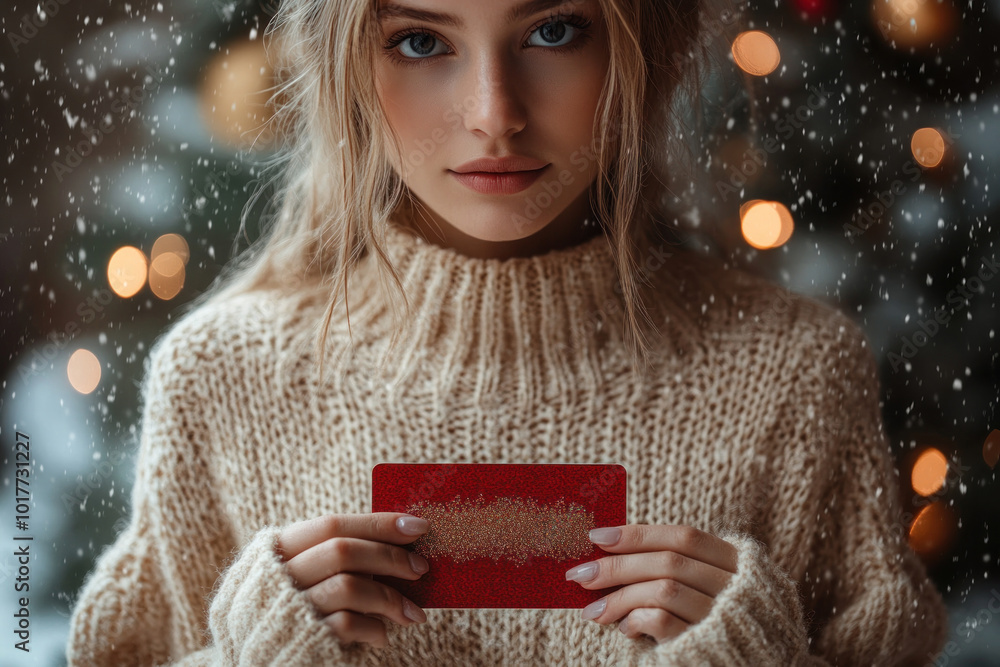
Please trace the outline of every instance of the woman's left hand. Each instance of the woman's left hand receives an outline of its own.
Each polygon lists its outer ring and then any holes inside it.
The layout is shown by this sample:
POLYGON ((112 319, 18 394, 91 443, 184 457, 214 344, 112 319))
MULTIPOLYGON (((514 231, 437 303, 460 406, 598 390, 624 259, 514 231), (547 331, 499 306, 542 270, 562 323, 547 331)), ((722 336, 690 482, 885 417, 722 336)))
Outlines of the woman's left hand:
POLYGON ((576 580, 586 589, 599 589, 622 584, 622 588, 588 605, 582 612, 583 618, 606 624, 622 619, 619 629, 629 638, 637 638, 645 634, 660 643, 673 638, 708 615, 715 598, 726 586, 737 570, 737 550, 731 543, 705 532, 686 525, 629 524, 618 527, 599 528, 590 532, 590 539, 604 550, 617 554, 579 565, 567 571, 566 578, 576 580))

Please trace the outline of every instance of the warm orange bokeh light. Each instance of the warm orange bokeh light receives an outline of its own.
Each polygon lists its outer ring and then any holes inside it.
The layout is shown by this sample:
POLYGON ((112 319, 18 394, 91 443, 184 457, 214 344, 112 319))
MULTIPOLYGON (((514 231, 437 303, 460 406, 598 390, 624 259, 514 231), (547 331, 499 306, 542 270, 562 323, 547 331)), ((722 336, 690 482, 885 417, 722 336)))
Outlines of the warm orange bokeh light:
POLYGON ((950 3, 937 0, 872 0, 871 15, 876 28, 886 42, 898 46, 920 48, 928 47, 935 44, 939 46, 952 38, 960 20, 955 9, 950 3))
POLYGON ((913 550, 929 561, 937 560, 945 553, 954 540, 957 533, 957 523, 954 511, 947 507, 943 501, 938 501, 925 506, 914 519, 909 531, 909 544, 913 550))
POLYGON ((922 452, 914 464, 911 474, 912 485, 915 491, 924 496, 929 496, 937 492, 944 484, 948 471, 948 465, 945 455, 935 448, 931 447, 922 452))
POLYGON ((163 253, 169 252, 178 256, 185 265, 188 261, 190 256, 189 247, 185 239, 180 235, 172 233, 161 235, 154 243, 150 255, 151 262, 155 262, 156 258, 163 253))
POLYGON ((740 207, 741 228, 744 238, 749 245, 759 249, 769 249, 781 246, 790 238, 794 228, 794 223, 790 211, 780 202, 765 200, 751 200, 740 207))
POLYGON ((159 253, 149 266, 149 289, 157 296, 165 301, 172 299, 179 293, 184 285, 184 262, 178 256, 171 252, 159 253))
POLYGON ((914 132, 911 141, 911 152, 918 163, 924 167, 931 168, 940 164, 944 156, 945 148, 944 136, 937 130, 933 128, 922 128, 914 132))
POLYGON ((71 356, 67 365, 67 375, 71 386, 81 394, 90 394, 98 385, 101 378, 101 367, 98 358, 88 350, 82 348, 76 350, 71 356))
POLYGON ((151 263, 149 269, 149 282, 151 291, 162 300, 169 300, 176 296, 184 285, 185 271, 184 263, 178 255, 172 252, 159 253, 151 263))
POLYGON ((120 297, 127 298, 139 292, 145 284, 147 271, 147 263, 145 255, 139 249, 132 246, 125 246, 115 251, 108 263, 107 274, 110 288, 120 297))
POLYGON ((757 30, 741 32, 733 41, 731 49, 735 64, 749 74, 757 76, 764 76, 774 71, 780 63, 780 52, 776 43, 767 33, 757 30))
POLYGON ((211 133, 235 146, 264 146, 270 144, 270 138, 263 127, 274 111, 269 107, 270 89, 274 84, 272 70, 260 39, 238 41, 227 45, 225 50, 209 63, 200 91, 202 114, 211 133))
POLYGON ((991 469, 996 466, 1000 457, 1000 429, 994 429, 989 434, 983 444, 983 457, 985 462, 991 469))

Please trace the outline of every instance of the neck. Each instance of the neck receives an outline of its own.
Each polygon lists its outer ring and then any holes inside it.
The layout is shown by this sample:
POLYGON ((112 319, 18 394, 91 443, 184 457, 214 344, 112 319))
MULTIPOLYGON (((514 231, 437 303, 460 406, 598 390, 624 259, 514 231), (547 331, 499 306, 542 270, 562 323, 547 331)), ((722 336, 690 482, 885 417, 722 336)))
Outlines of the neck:
MULTIPOLYGON (((494 392, 498 385, 510 384, 522 401, 538 400, 564 385, 570 377, 584 377, 597 383, 610 356, 621 356, 622 308, 621 295, 615 290, 617 274, 609 240, 602 233, 576 245, 522 258, 475 258, 429 242, 403 226, 390 222, 385 231, 384 248, 401 281, 410 311, 393 354, 386 360, 393 367, 393 384, 412 374, 441 378, 440 392, 472 390, 477 400, 494 392)), ((395 296, 376 268, 376 253, 369 252, 361 259, 350 281, 349 294, 352 336, 360 340, 360 352, 377 365, 390 342, 399 312, 385 297, 395 296)), ((349 333, 346 322, 331 325, 331 332, 349 333)))
POLYGON ((492 259, 525 258, 544 254, 550 251, 573 247, 602 234, 603 230, 597 222, 590 205, 590 189, 586 189, 572 203, 547 225, 529 236, 520 239, 505 241, 489 241, 480 239, 465 233, 449 223, 416 199, 416 207, 407 206, 399 219, 401 225, 414 232, 428 242, 440 247, 451 249, 469 258, 492 259))

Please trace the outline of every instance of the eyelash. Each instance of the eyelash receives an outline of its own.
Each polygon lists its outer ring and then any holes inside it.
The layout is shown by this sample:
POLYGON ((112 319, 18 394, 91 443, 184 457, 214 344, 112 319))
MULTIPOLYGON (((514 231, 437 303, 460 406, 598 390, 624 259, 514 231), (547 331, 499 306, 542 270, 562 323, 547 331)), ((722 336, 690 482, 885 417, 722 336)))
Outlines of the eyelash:
MULTIPOLYGON (((569 44, 557 47, 549 47, 545 49, 563 53, 568 53, 580 48, 588 42, 591 36, 588 30, 593 21, 575 14, 564 14, 554 13, 534 26, 529 30, 529 35, 549 23, 563 23, 575 27, 579 32, 569 44)), ((385 43, 384 48, 387 57, 397 64, 408 67, 418 67, 435 57, 411 58, 399 55, 397 46, 411 36, 425 34, 440 40, 440 38, 424 28, 410 27, 396 34, 385 43)))

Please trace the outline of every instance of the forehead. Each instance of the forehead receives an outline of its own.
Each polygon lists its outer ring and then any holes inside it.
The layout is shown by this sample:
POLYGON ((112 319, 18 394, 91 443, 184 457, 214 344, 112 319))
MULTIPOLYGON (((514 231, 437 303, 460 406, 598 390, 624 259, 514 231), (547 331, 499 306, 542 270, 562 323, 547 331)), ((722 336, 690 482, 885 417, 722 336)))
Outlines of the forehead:
MULTIPOLYGON (((377 14, 380 21, 396 18, 403 18, 459 28, 465 28, 464 18, 456 10, 469 6, 468 0, 379 0, 377 7, 377 14)), ((490 7, 507 7, 502 19, 507 23, 517 22, 540 12, 555 9, 568 9, 578 6, 590 4, 594 0, 487 0, 490 7)))

